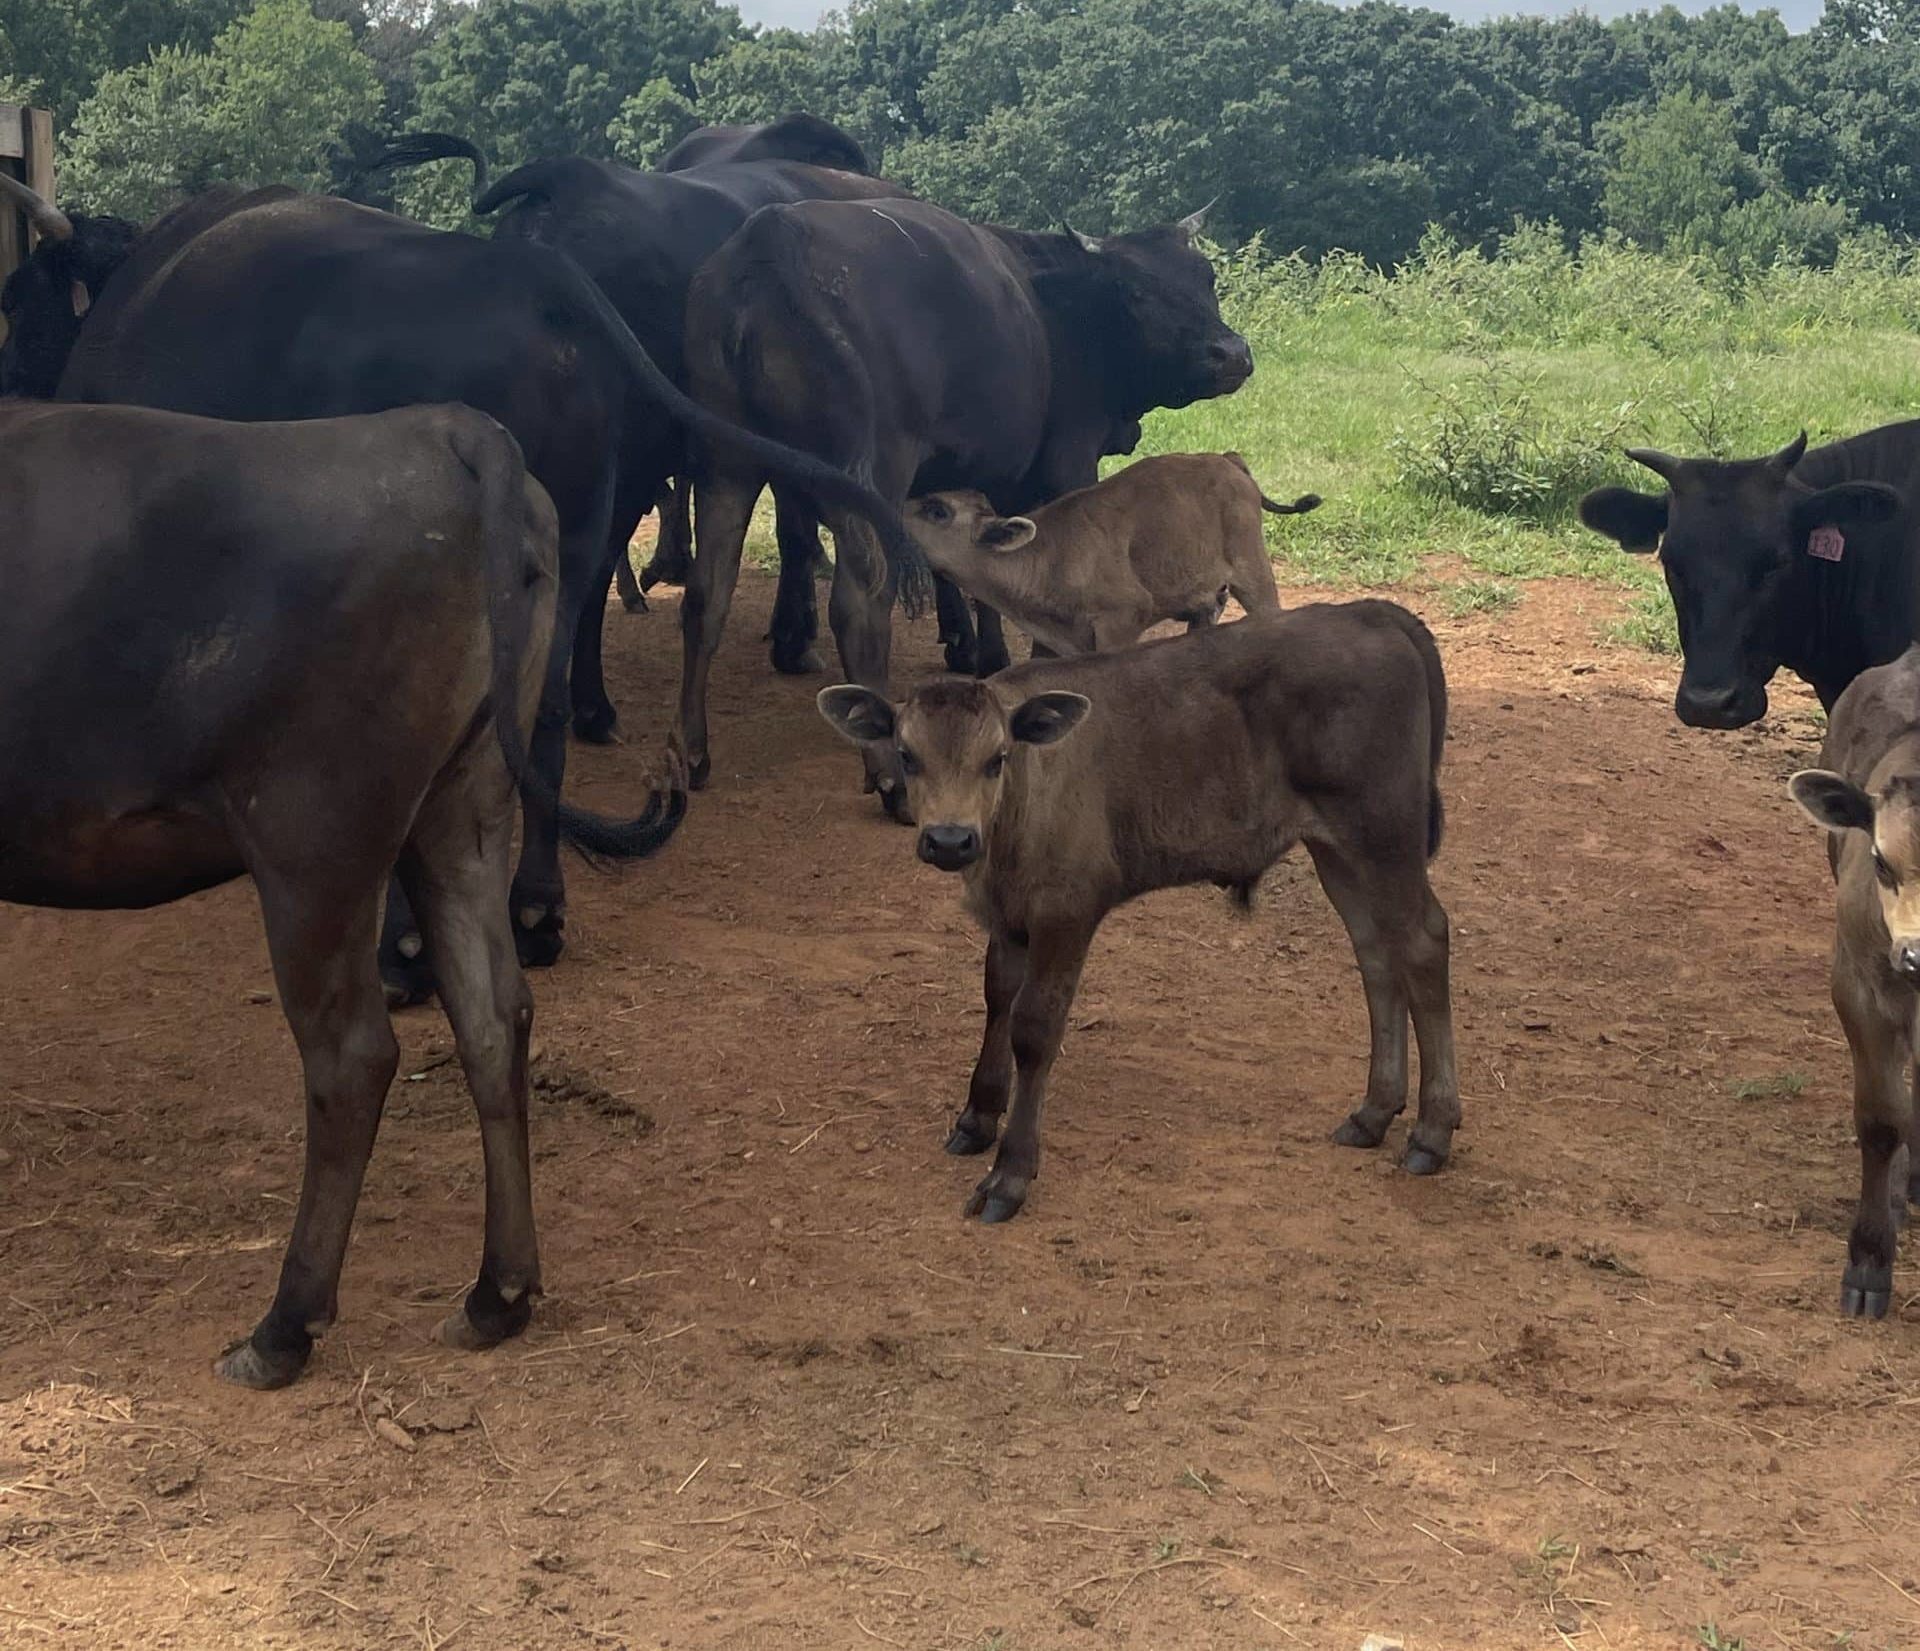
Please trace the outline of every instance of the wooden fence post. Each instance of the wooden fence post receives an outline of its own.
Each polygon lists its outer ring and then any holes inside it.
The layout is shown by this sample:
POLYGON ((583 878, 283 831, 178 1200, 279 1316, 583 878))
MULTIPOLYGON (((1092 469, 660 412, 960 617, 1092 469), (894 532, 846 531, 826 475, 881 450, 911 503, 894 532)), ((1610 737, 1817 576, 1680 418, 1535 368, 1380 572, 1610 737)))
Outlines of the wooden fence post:
MULTIPOLYGON (((54 141, 51 112, 0 103, 0 169, 24 182, 51 203, 55 197, 54 141)), ((31 249, 25 214, 10 208, 0 209, 0 280, 18 266, 31 249)))

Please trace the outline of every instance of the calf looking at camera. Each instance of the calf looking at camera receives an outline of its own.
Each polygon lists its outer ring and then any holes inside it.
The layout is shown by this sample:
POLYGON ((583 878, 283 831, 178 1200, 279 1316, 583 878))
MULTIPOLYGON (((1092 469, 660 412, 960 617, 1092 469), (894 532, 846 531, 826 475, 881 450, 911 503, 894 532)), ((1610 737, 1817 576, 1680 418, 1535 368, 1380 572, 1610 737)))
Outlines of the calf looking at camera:
POLYGON ((1439 654, 1424 624, 1391 602, 1316 606, 1087 658, 1026 663, 983 681, 942 679, 919 688, 897 707, 867 688, 839 685, 818 696, 822 715, 850 741, 886 744, 903 771, 923 862, 964 875, 967 909, 988 931, 985 1035, 967 1099, 946 1146, 957 1155, 993 1147, 1011 1095, 1012 1115, 992 1171, 972 1194, 967 1213, 1002 1222, 1020 1211, 1038 1167, 1040 1112, 1088 947, 1108 911, 1150 890, 1211 881, 1247 900, 1262 874, 1302 841, 1355 947, 1368 1003, 1372 1040, 1366 1097, 1333 1137, 1344 1145, 1376 1147, 1407 1100, 1409 1012, 1420 1049, 1419 1113, 1402 1162, 1416 1175, 1441 1168, 1460 1118, 1450 1007, 1448 921, 1426 878, 1443 829, 1437 773, 1445 735, 1446 692, 1439 654))
POLYGON ((1005 614, 1042 647, 1067 656, 1121 648, 1164 619, 1186 620, 1190 630, 1215 623, 1230 594, 1251 615, 1276 613, 1281 608, 1263 532, 1262 514, 1299 515, 1320 505, 1312 494, 1285 505, 1268 500, 1238 454, 1171 454, 1143 459, 1092 486, 1071 492, 1023 516, 1000 517, 984 494, 968 491, 932 493, 910 501, 904 515, 932 566, 972 597, 1005 614))
POLYGON ((1861 1193, 1843 1279, 1840 1310, 1848 1316, 1884 1317, 1890 1307, 1897 1232, 1909 1200, 1920 1202, 1920 1126, 1912 1084, 1916 1054, 1915 1017, 1920 1008, 1920 647, 1910 647, 1898 659, 1860 674, 1836 702, 1818 769, 1803 770, 1790 778, 1791 795, 1814 820, 1830 829, 1829 856, 1837 883, 1837 921, 1831 980, 1832 997, 1850 1048, 1853 1069, 1855 1122, 1862 1166, 1861 1193))

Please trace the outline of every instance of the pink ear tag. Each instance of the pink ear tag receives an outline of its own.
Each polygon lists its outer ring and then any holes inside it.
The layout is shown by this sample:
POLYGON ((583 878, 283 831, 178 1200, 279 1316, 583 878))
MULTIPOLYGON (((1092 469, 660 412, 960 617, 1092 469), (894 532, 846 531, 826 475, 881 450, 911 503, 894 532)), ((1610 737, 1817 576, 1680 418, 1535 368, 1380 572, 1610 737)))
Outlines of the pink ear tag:
POLYGON ((1831 525, 1821 525, 1810 533, 1807 548, 1811 556, 1831 562, 1840 562, 1844 551, 1844 539, 1842 533, 1831 525))

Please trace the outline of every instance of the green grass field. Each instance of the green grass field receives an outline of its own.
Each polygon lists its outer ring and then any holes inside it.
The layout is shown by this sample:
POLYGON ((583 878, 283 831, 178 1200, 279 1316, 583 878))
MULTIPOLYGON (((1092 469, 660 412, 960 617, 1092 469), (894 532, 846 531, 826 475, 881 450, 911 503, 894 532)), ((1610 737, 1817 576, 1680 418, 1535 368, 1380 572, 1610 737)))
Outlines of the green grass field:
POLYGON ((1619 453, 1625 444, 1742 457, 1777 449, 1804 427, 1815 444, 1920 413, 1920 266, 1891 254, 1862 254, 1831 271, 1779 270, 1740 291, 1705 270, 1621 248, 1594 248, 1575 260, 1537 235, 1524 235, 1493 259, 1432 247, 1423 261, 1389 279, 1352 265, 1267 264, 1256 252, 1222 261, 1223 308, 1255 345, 1257 374, 1238 395, 1149 418, 1142 453, 1238 449, 1275 497, 1317 491, 1327 502, 1313 516, 1269 522, 1269 537, 1287 580, 1377 587, 1416 580, 1429 558, 1446 558, 1445 603, 1455 613, 1504 611, 1522 597, 1516 580, 1567 575, 1614 582, 1638 592, 1622 639, 1671 651, 1671 616, 1653 559, 1627 557, 1573 519, 1578 494, 1603 481, 1659 485, 1619 453))

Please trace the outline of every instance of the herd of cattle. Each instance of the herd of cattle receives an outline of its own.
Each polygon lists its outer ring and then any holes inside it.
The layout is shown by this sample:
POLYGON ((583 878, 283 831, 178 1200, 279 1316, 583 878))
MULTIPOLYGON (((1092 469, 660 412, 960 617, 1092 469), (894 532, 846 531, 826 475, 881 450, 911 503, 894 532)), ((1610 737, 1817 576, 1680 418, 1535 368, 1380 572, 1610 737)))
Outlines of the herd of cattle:
MULTIPOLYGON (((1234 392, 1254 370, 1250 349, 1222 319, 1194 218, 1123 235, 1040 234, 966 222, 872 175, 856 144, 822 120, 798 117, 696 133, 652 173, 574 157, 533 163, 492 184, 473 146, 436 133, 396 141, 381 165, 466 157, 491 239, 444 232, 334 197, 215 188, 146 226, 62 211, 0 175, 0 207, 26 211, 36 246, 0 294, 0 531, 10 599, 0 616, 0 900, 62 907, 143 907, 250 874, 308 1095, 305 1182, 272 1307, 219 1368, 257 1388, 293 1381, 331 1320, 353 1212, 398 1054, 388 1007, 438 993, 451 1022, 484 1136, 485 1238, 477 1282, 441 1331, 454 1346, 487 1347, 525 1327, 540 1283, 527 1138, 528 966, 553 963, 565 935, 560 843, 627 859, 662 846, 711 772, 706 690, 757 498, 772 487, 780 561, 771 658, 786 673, 817 670, 815 577, 834 534, 829 617, 846 682, 818 700, 928 864, 963 875, 968 908, 987 931, 985 1038, 948 1151, 998 1153, 968 1210, 990 1222, 1017 1214, 1038 1171, 1041 1106, 1090 940, 1112 908, 1152 889, 1211 881, 1246 901, 1267 869, 1303 843, 1355 947, 1370 1017, 1368 1087, 1335 1139, 1374 1148, 1407 1103, 1409 1021, 1420 1052, 1418 1110, 1402 1162, 1414 1174, 1441 1169, 1459 1121, 1446 919, 1426 875, 1440 844, 1447 691, 1434 638, 1412 613, 1379 600, 1280 612, 1262 518, 1317 506, 1269 500, 1235 454, 1147 458, 1099 482, 1101 458, 1134 450, 1147 412, 1234 392), (603 819, 561 801, 567 735, 612 737, 599 648, 610 580, 634 607, 659 578, 682 582, 683 683, 667 773, 635 818, 603 819), (890 698, 891 609, 932 595, 952 675, 890 698), (626 547, 658 507, 659 548, 636 582, 626 547), (1002 614, 1033 639, 1033 660, 1010 666, 1002 614), (1189 634, 1139 644, 1165 618, 1189 634), (1230 596, 1250 617, 1217 627, 1230 596)), ((1920 1178, 1911 1077, 1920 953, 1920 655, 1913 642, 1920 423, 1738 463, 1634 452, 1665 490, 1597 489, 1581 516, 1630 551, 1660 551, 1683 642, 1680 719, 1722 729, 1758 719, 1778 668, 1803 676, 1833 713, 1825 768, 1794 776, 1794 797, 1831 832, 1842 902, 1833 991, 1854 1054, 1863 1187, 1842 1295, 1848 1313, 1886 1313, 1898 1222, 1920 1178)))

